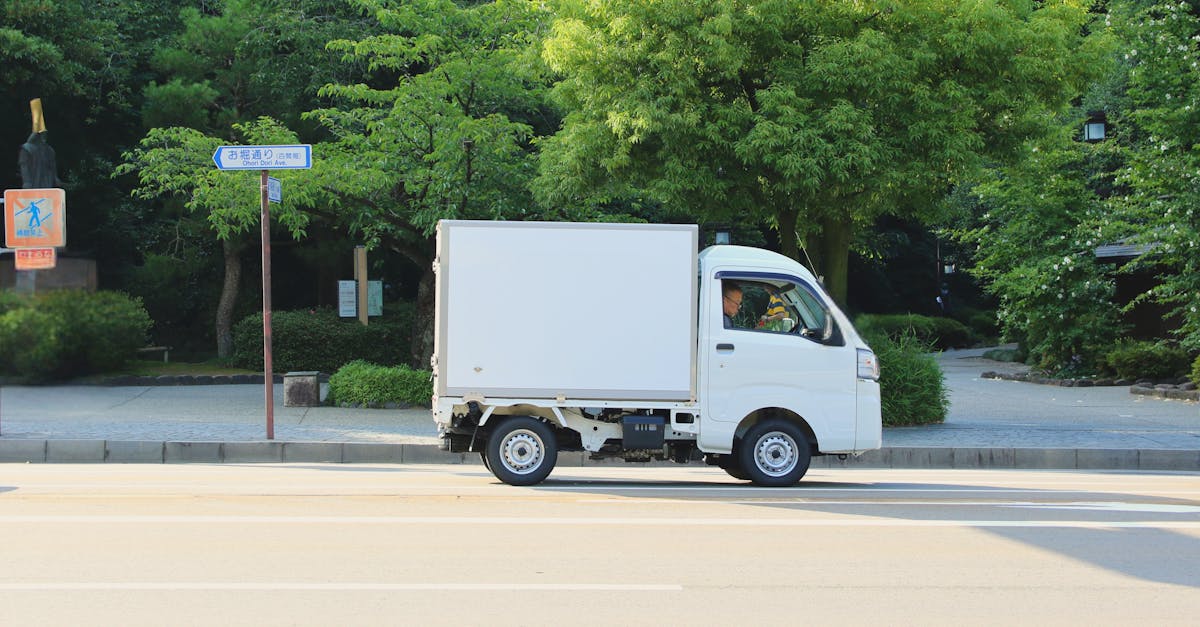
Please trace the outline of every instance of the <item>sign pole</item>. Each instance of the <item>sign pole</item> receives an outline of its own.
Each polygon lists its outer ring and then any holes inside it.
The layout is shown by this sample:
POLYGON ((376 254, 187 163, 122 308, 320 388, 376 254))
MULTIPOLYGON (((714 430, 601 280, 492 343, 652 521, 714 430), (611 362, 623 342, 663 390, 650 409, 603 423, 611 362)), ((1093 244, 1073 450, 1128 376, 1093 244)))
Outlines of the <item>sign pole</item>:
POLYGON ((232 146, 220 146, 213 153, 212 159, 218 170, 257 170, 261 173, 260 182, 262 245, 263 319, 264 381, 266 416, 266 439, 274 440, 274 408, 271 321, 270 238, 269 203, 272 197, 269 170, 280 169, 312 169, 312 155, 311 144, 298 145, 232 146))
POLYGON ((266 414, 266 439, 274 440, 274 410, 272 347, 270 247, 269 198, 268 170, 262 169, 260 182, 261 208, 263 311, 264 369, 264 379, 266 414))

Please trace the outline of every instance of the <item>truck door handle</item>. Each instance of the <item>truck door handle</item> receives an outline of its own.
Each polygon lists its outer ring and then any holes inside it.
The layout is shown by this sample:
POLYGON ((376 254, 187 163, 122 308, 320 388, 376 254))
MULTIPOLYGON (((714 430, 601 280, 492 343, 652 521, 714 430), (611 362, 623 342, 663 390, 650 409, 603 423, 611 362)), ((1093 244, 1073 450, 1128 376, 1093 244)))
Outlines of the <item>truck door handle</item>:
POLYGON ((734 348, 734 344, 728 343, 718 343, 715 348, 719 351, 733 351, 735 347, 734 348))

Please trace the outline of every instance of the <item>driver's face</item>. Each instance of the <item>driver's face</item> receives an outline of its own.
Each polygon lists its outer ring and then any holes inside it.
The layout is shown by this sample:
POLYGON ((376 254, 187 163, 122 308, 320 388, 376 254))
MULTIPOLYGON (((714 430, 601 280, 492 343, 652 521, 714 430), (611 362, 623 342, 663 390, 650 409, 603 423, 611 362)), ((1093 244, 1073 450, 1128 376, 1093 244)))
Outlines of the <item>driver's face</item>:
POLYGON ((724 314, 731 317, 737 314, 740 309, 743 296, 741 291, 734 291, 723 296, 723 306, 724 314))

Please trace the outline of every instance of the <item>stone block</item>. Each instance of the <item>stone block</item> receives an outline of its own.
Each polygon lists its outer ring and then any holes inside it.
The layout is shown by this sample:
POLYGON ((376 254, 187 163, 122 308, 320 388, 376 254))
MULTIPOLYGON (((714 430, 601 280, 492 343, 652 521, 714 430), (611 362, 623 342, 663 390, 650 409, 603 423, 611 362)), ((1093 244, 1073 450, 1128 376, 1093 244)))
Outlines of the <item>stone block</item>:
POLYGON ((1144 449, 1139 451, 1139 470, 1154 470, 1196 472, 1200 471, 1200 451, 1192 450, 1158 450, 1144 449))
POLYGON ((402 444, 402 463, 407 464, 450 464, 477 463, 479 459, 478 453, 454 453, 442 451, 435 445, 413 444, 402 444))
POLYGON ((580 467, 588 464, 587 456, 590 454, 586 452, 560 452, 556 466, 559 467, 580 467))
POLYGON ((164 443, 164 454, 163 458, 165 463, 220 463, 222 459, 222 445, 218 442, 191 442, 175 441, 164 443))
POLYGON ((111 463, 164 463, 164 446, 162 442, 152 441, 105 441, 106 451, 105 461, 111 463))
POLYGON ((222 460, 227 463, 275 463, 284 461, 283 450, 283 443, 271 441, 261 442, 228 442, 223 444, 222 460))
POLYGON ((1015 464, 1015 453, 1013 448, 974 448, 965 447, 953 449, 954 468, 1013 468, 1015 464))
POLYGON ((344 463, 386 463, 397 464, 403 462, 401 445, 385 443, 348 443, 343 444, 342 454, 344 463))
POLYGON ((813 458, 811 467, 820 468, 890 468, 893 448, 883 448, 865 452, 859 456, 847 455, 846 459, 841 459, 836 455, 827 455, 813 458))
POLYGON ((105 442, 101 440, 48 440, 46 448, 46 461, 50 463, 100 463, 105 461, 105 442))
POLYGON ((303 371, 301 372, 288 372, 284 377, 284 405, 290 407, 315 407, 321 404, 321 391, 318 379, 319 372, 313 371, 303 371))
POLYGON ((288 442, 283 444, 283 462, 341 463, 343 459, 342 444, 338 442, 288 442))
POLYGON ((1035 448, 1015 449, 1014 468, 1023 469, 1076 469, 1076 449, 1035 448))
POLYGON ((46 459, 46 440, 0 440, 0 462, 33 463, 43 463, 46 459))
POLYGON ((1105 470, 1116 469, 1135 470, 1139 468, 1139 455, 1137 450, 1127 449, 1078 449, 1076 455, 1076 468, 1091 470, 1105 470))
POLYGON ((919 447, 892 447, 891 452, 891 468, 917 469, 932 468, 954 468, 954 458, 953 449, 949 448, 919 447))

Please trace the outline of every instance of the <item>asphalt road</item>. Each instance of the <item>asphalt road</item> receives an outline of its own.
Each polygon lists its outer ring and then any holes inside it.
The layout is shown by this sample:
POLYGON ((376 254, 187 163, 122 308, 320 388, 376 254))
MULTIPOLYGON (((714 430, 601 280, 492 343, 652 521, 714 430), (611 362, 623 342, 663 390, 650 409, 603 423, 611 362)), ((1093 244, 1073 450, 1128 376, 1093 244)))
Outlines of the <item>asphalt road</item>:
POLYGON ((1106 473, 1006 471, 816 470, 795 489, 761 489, 733 482, 719 470, 703 468, 562 468, 540 487, 518 488, 499 484, 479 466, 274 465, 6 465, 0 483, 0 532, 5 540, 0 563, 0 620, 9 624, 172 625, 484 624, 497 625, 630 624, 801 624, 834 621, 855 624, 1195 624, 1200 608, 1200 476, 1194 473, 1106 473))

